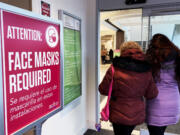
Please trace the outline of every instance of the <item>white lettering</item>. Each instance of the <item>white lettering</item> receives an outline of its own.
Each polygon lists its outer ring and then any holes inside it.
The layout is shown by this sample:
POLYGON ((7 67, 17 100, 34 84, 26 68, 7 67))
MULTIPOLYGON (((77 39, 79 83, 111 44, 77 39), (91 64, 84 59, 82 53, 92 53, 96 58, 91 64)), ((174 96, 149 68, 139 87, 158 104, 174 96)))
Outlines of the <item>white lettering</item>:
POLYGON ((23 28, 20 28, 20 39, 23 40, 24 38, 24 32, 23 28))
POLYGON ((11 28, 12 27, 8 26, 7 38, 9 39, 10 37, 12 40, 12 35, 11 28))
POLYGON ((59 52, 35 52, 35 56, 34 54, 35 58, 34 57, 35 61, 35 67, 41 67, 45 66, 58 65, 59 63, 59 52))
POLYGON ((12 60, 12 55, 14 55, 14 52, 10 52, 8 53, 8 57, 9 61, 8 59, 9 63, 9 71, 12 71, 12 63, 14 63, 14 60, 12 60))
POLYGON ((32 56, 31 58, 32 55, 32 52, 28 52, 28 68, 32 68, 32 62, 31 64, 32 60, 32 56))
POLYGON ((37 53, 39 52, 35 52, 35 67, 41 67, 42 63, 41 54, 41 52, 37 53))
POLYGON ((47 74, 46 72, 47 78, 46 76, 47 82, 48 83, 52 82, 51 81, 51 70, 49 69, 47 69, 47 74))
POLYGON ((38 30, 34 30, 21 27, 11 26, 8 25, 7 30, 7 39, 13 39, 26 40, 41 41, 42 41, 42 33, 38 30))
POLYGON ((20 59, 19 52, 16 52, 15 55, 14 70, 16 70, 18 69, 16 68, 21 69, 20 59))
POLYGON ((29 88, 34 88, 32 87, 43 85, 51 82, 51 70, 49 69, 42 69, 44 70, 40 70, 29 72, 20 73, 16 75, 9 75, 9 80, 10 94, 18 92, 25 90, 29 90, 29 88))
POLYGON ((27 53, 26 52, 22 52, 21 57, 22 69, 26 69, 27 67, 27 63, 24 59, 26 58, 27 60, 27 53))
POLYGON ((22 77, 22 76, 21 72, 20 74, 17 74, 17 91, 22 91, 22 86, 21 88, 22 80, 20 77, 22 77))
POLYGON ((8 59, 9 65, 9 71, 12 71, 12 69, 14 70, 18 70, 19 68, 19 70, 23 69, 32 68, 32 52, 14 52, 16 53, 12 52, 8 52, 8 57, 9 61, 8 59))
POLYGON ((28 73, 27 72, 23 74, 23 89, 28 90, 29 90, 28 85, 29 80, 28 79, 28 73))
POLYGON ((16 76, 14 75, 10 75, 9 78, 10 90, 10 94, 14 93, 15 91, 16 93, 16 76))
POLYGON ((18 38, 19 40, 19 30, 20 28, 19 27, 15 27, 16 29, 17 40, 18 38))

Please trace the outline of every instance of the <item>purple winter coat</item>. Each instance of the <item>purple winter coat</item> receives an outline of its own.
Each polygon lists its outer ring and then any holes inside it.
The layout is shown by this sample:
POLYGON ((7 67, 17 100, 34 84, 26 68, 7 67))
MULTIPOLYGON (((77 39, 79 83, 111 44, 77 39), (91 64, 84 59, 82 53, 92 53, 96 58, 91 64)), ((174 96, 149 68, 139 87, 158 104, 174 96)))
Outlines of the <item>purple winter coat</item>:
POLYGON ((159 91, 159 93, 157 97, 151 100, 148 100, 147 103, 147 113, 146 117, 147 117, 146 121, 148 125, 161 126, 165 126, 175 124, 179 121, 180 117, 180 95, 177 82, 174 78, 175 74, 174 70, 175 68, 174 61, 170 61, 163 64, 161 69, 160 72, 160 77, 161 81, 157 83, 156 84, 159 91))

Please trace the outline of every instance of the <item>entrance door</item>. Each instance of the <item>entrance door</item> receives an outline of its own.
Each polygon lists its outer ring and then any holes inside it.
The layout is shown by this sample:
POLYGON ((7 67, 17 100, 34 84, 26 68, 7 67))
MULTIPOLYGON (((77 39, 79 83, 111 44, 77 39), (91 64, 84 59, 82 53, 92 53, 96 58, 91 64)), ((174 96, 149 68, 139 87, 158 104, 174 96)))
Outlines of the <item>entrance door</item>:
MULTIPOLYGON (((101 45, 101 49, 111 47, 115 50, 119 49, 118 46, 120 46, 121 41, 120 43, 115 41, 117 41, 117 39, 123 39, 123 41, 129 41, 129 40, 138 42, 142 47, 145 52, 148 48, 149 42, 154 34, 160 33, 165 35, 176 45, 180 48, 180 15, 177 11, 173 13, 171 12, 162 12, 164 7, 160 7, 161 10, 155 9, 132 9, 115 11, 105 12, 101 12, 101 45), (123 36, 118 36, 119 32, 123 33, 123 36)), ((140 134, 140 129, 141 131, 141 135, 148 135, 148 131, 146 127, 147 126, 141 125, 134 130, 133 134, 138 135, 140 134)), ((177 124, 172 126, 168 126, 167 130, 166 131, 170 133, 179 134, 180 134, 180 123, 177 124)), ((104 63, 100 65, 100 80, 102 80, 106 72, 110 65, 110 63, 104 63)), ((110 123, 102 123, 102 128, 110 130, 112 130, 112 127, 110 123)), ((105 97, 101 96, 100 105, 100 111, 104 105, 106 101, 105 97)))
MULTIPOLYGON (((158 33, 166 35, 179 49, 180 47, 180 13, 177 13, 177 12, 173 14, 171 11, 171 13, 167 12, 163 12, 163 14, 156 12, 159 14, 153 15, 148 15, 142 18, 142 38, 146 45, 146 50, 148 47, 149 41, 152 39, 153 35, 157 34, 158 33)), ((167 130, 166 128, 166 132, 168 132, 172 134, 172 135, 176 134, 174 135, 180 134, 180 121, 178 124, 170 126, 168 126, 167 130)), ((144 130, 143 129, 142 134, 146 134, 147 132, 147 130, 144 130)))

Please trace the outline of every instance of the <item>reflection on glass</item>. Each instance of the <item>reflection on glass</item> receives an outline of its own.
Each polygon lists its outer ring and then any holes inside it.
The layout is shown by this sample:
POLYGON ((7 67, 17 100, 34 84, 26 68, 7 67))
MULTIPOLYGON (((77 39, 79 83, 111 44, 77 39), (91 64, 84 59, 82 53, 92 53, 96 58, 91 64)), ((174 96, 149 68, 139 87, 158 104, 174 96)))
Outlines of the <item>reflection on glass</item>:
POLYGON ((178 24, 175 25, 174 33, 172 39, 173 43, 179 47, 180 49, 180 25, 178 24))
POLYGON ((144 52, 147 50, 148 46, 149 36, 148 31, 149 33, 149 24, 148 26, 149 21, 149 17, 142 17, 142 29, 141 34, 142 38, 141 45, 144 52))
POLYGON ((180 48, 180 15, 165 15, 161 16, 151 16, 150 20, 151 32, 151 36, 153 36, 155 34, 160 33, 165 35, 176 45, 180 48))

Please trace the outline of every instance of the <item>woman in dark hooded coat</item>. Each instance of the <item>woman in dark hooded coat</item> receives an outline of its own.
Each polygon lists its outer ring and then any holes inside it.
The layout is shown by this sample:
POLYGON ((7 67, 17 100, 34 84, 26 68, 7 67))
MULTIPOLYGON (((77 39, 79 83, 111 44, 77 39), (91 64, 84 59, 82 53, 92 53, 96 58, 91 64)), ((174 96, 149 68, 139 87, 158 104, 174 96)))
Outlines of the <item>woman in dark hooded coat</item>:
MULTIPOLYGON (((145 119, 145 106, 144 97, 148 99, 154 98, 158 95, 158 91, 152 77, 151 68, 145 58, 145 55, 142 50, 138 43, 131 41, 125 43, 120 47, 121 56, 113 59, 113 66, 115 71, 113 77, 113 81, 112 92, 110 102, 110 116, 109 120, 112 122, 115 135, 131 135, 132 130, 134 129, 136 125, 143 123, 145 119)), ((110 67, 106 73, 103 80, 99 86, 99 90, 102 95, 108 95, 109 86, 112 79, 112 72, 110 67)))

